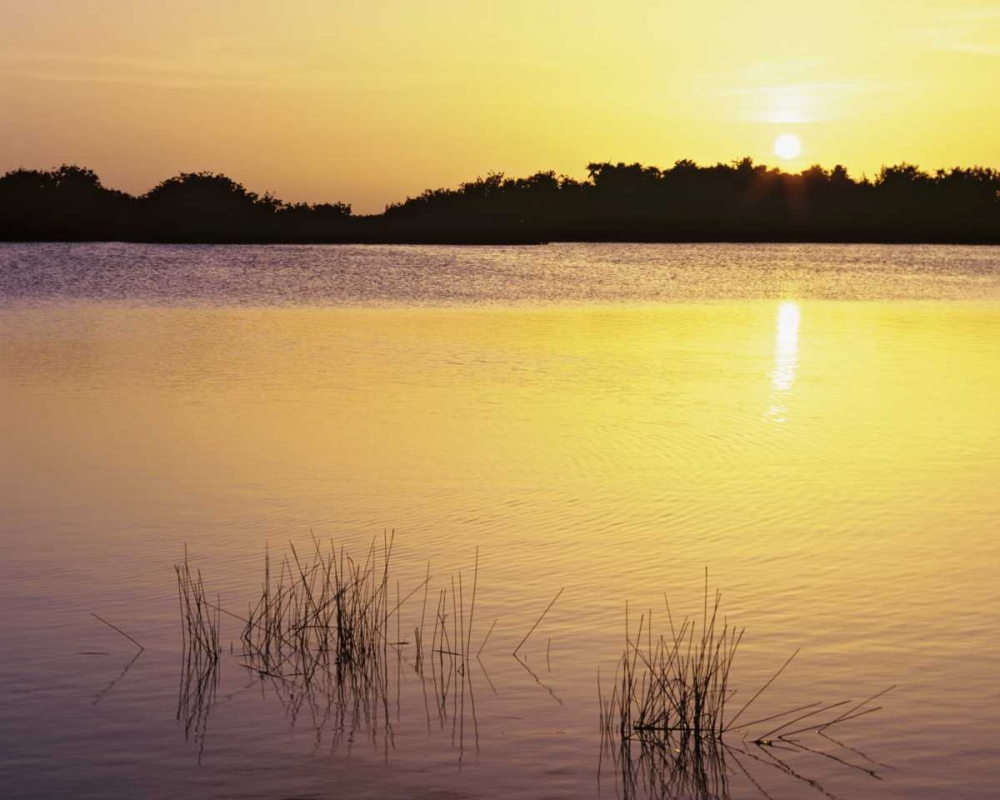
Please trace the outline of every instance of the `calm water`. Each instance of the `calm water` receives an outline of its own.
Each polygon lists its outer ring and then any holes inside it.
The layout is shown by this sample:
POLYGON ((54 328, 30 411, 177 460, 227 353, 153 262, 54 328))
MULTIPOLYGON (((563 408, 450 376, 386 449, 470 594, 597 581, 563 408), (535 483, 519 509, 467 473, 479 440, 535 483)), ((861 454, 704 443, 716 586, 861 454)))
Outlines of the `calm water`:
MULTIPOLYGON (((679 611, 700 615, 705 567, 729 617, 747 628, 733 682, 747 699, 797 647, 802 653, 755 706, 758 717, 812 702, 862 698, 895 683, 880 712, 842 726, 836 745, 809 734, 801 750, 739 753, 728 763, 731 796, 789 798, 983 798, 1000 786, 1000 581, 1000 248, 804 246, 559 246, 535 248, 239 248, 0 244, 0 795, 25 798, 322 797, 617 797, 621 770, 599 754, 597 674, 613 672, 629 614, 652 608, 656 629, 666 626, 663 591, 679 611), (239 622, 224 617, 220 685, 204 731, 188 731, 177 716, 181 661, 174 565, 187 551, 221 605, 241 612, 260 584, 265 548, 309 547, 310 532, 362 553, 374 535, 396 529, 395 572, 404 598, 431 568, 434 595, 461 571, 466 593, 480 548, 473 650, 497 621, 480 659, 464 676, 416 675, 409 644, 392 659, 384 716, 339 726, 308 709, 290 714, 278 689, 240 669, 239 622), (563 593, 515 661, 510 653, 560 588, 563 593), (129 642, 91 616, 94 611, 146 646, 137 660, 129 642)), ((400 610, 401 637, 420 623, 421 593, 400 610)))

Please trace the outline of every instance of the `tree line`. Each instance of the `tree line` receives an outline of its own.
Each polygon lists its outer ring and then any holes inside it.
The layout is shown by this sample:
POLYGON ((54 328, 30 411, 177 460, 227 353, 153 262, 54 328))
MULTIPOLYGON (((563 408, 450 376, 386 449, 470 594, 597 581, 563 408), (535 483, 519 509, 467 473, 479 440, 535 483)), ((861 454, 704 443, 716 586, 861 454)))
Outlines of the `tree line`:
POLYGON ((289 204, 268 193, 260 196, 224 175, 207 172, 183 173, 164 181, 140 197, 106 187, 92 170, 67 164, 51 171, 16 169, 0 177, 0 241, 121 241, 282 243, 395 242, 694 241, 815 241, 1000 243, 1000 171, 984 167, 956 168, 929 173, 907 163, 882 168, 874 178, 853 179, 842 165, 829 170, 816 165, 794 175, 746 159, 704 167, 683 159, 666 170, 637 163, 589 163, 587 179, 579 180, 548 171, 517 179, 494 173, 451 189, 435 189, 387 206, 381 215, 354 215, 349 203, 289 204))

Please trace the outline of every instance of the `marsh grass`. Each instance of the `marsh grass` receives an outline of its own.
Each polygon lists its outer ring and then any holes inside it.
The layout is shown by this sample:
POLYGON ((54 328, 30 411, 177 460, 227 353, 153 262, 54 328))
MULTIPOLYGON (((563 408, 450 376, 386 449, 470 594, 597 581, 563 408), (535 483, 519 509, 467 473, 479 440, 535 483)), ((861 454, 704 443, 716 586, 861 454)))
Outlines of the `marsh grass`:
POLYGON ((184 561, 180 564, 175 565, 180 610, 182 637, 182 647, 184 655, 191 653, 198 657, 217 662, 221 651, 219 635, 220 625, 220 609, 209 601, 200 570, 192 572, 185 547, 184 561))
POLYGON ((354 673, 361 675, 377 671, 385 655, 389 614, 389 566, 393 540, 387 536, 381 549, 374 540, 362 562, 356 562, 343 548, 339 552, 331 542, 327 550, 314 538, 314 549, 308 560, 301 558, 294 545, 290 545, 290 556, 283 559, 276 570, 272 566, 270 552, 265 553, 264 577, 261 592, 255 605, 249 606, 241 640, 251 666, 264 673, 281 674, 291 669, 308 681, 317 671, 330 670, 342 678, 354 673))
POLYGON ((626 647, 619 661, 613 688, 607 700, 600 694, 602 729, 608 736, 616 732, 624 740, 632 737, 678 739, 682 747, 689 745, 696 747, 721 738, 726 729, 725 714, 731 668, 744 632, 718 618, 721 595, 717 591, 709 616, 707 593, 705 614, 700 629, 697 621, 686 619, 675 625, 666 596, 665 600, 671 636, 654 636, 649 614, 641 615, 633 638, 626 606, 626 647))
POLYGON ((219 682, 221 608, 209 601, 200 570, 192 572, 185 547, 184 562, 175 565, 182 632, 182 665, 176 718, 184 724, 185 738, 192 738, 199 744, 199 762, 203 753, 209 713, 214 702, 219 682))
MULTIPOLYGON (((293 724, 308 720, 319 744, 325 731, 331 731, 332 747, 362 731, 387 751, 393 744, 393 710, 399 718, 399 693, 404 669, 415 673, 423 686, 429 730, 432 722, 430 695, 441 727, 451 722, 453 740, 463 749, 466 700, 479 741, 469 665, 478 586, 479 554, 477 550, 470 588, 463 573, 451 576, 443 587, 432 592, 430 564, 423 580, 404 596, 400 582, 390 577, 395 532, 384 532, 381 538, 375 536, 361 558, 356 559, 344 548, 314 538, 306 552, 291 544, 279 562, 266 549, 260 587, 243 616, 208 601, 200 573, 193 573, 186 560, 177 567, 184 659, 178 718, 185 718, 186 730, 199 736, 214 698, 219 653, 219 625, 222 614, 242 624, 239 653, 233 652, 240 669, 276 695, 293 724), (403 638, 402 609, 415 597, 422 597, 419 624, 414 627, 412 641, 403 638)), ((474 655, 477 662, 492 628, 474 655)))
POLYGON ((669 634, 654 634, 651 611, 641 615, 634 630, 627 605, 625 613, 625 644, 610 687, 603 686, 598 672, 598 693, 602 757, 610 754, 625 796, 635 796, 641 786, 650 796, 719 798, 728 796, 729 777, 736 768, 768 797, 747 766, 755 761, 821 789, 814 781, 794 771, 778 752, 813 753, 878 778, 877 771, 827 751, 826 742, 871 762, 863 752, 847 747, 828 734, 832 729, 882 709, 871 704, 894 687, 876 693, 857 703, 847 699, 832 703, 815 702, 759 716, 749 712, 798 655, 797 650, 734 712, 729 712, 735 691, 731 684, 734 663, 745 632, 721 614, 721 592, 709 595, 707 571, 701 619, 686 617, 676 622, 667 597, 663 595, 669 634), (825 740, 816 747, 806 746, 800 738, 814 732, 825 740))
MULTIPOLYGON (((400 719, 400 688, 406 672, 417 676, 422 688, 428 729, 450 727, 452 743, 464 758, 466 720, 471 721, 478 752, 479 735, 471 666, 478 663, 493 692, 497 693, 480 657, 498 623, 495 618, 475 650, 472 645, 478 589, 479 551, 471 577, 459 571, 434 589, 430 564, 423 579, 405 595, 399 581, 390 577, 395 535, 389 531, 373 539, 361 558, 313 537, 311 549, 302 552, 292 544, 278 563, 265 551, 261 584, 242 617, 210 601, 200 571, 192 570, 187 555, 176 569, 182 636, 182 674, 177 716, 203 752, 208 719, 219 681, 221 615, 240 621, 240 651, 231 654, 253 685, 267 686, 280 701, 293 725, 308 720, 315 733, 316 748, 327 737, 333 749, 363 732, 385 754, 395 746, 393 724, 400 719), (412 640, 403 640, 403 608, 419 596, 419 617, 413 614, 412 640)), ((665 595, 666 633, 655 633, 650 610, 636 620, 625 607, 625 643, 611 684, 606 688, 597 674, 602 760, 609 753, 626 796, 634 796, 642 786, 655 796, 727 797, 730 777, 736 769, 766 794, 749 768, 760 764, 813 784, 783 761, 782 751, 815 754, 878 777, 875 770, 850 759, 867 756, 829 736, 830 730, 880 709, 871 704, 889 689, 859 702, 811 703, 772 713, 752 713, 757 703, 797 656, 797 650, 734 712, 731 675, 745 633, 721 612, 721 592, 709 593, 707 571, 701 617, 676 619, 665 595), (816 747, 806 746, 800 738, 812 732, 822 739, 816 747)), ((563 702, 518 655, 563 593, 560 588, 515 648, 512 655, 557 702, 563 702)), ((546 663, 550 669, 551 637, 546 643, 546 663)))

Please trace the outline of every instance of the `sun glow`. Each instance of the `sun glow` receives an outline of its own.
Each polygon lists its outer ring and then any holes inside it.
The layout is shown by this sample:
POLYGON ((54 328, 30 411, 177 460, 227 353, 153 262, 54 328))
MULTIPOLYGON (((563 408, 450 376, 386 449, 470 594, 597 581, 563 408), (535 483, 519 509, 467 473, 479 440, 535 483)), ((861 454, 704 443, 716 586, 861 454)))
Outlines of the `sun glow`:
POLYGON ((797 136, 790 134, 782 134, 775 139, 774 146, 774 151, 777 156, 783 159, 792 159, 798 156, 801 151, 801 143, 797 136))
POLYGON ((680 158, 707 165, 748 156, 758 162, 831 167, 838 161, 859 177, 906 158, 924 169, 960 165, 998 166, 996 137, 982 134, 1000 126, 1000 105, 985 87, 1000 83, 999 39, 990 15, 998 0, 940 0, 827 3, 669 3, 629 0, 618 3, 539 3, 535 0, 485 4, 433 0, 406 3, 312 0, 283 4, 262 0, 168 3, 157 0, 62 2, 0 2, 0 173, 22 167, 45 170, 64 162, 93 168, 105 184, 140 195, 171 175, 194 169, 223 172, 259 194, 269 191, 289 202, 348 202, 357 214, 376 213, 425 189, 451 187, 493 170, 521 178, 543 169, 585 180, 587 162, 629 160, 663 168, 680 158), (797 158, 773 151, 778 134, 795 134, 803 141, 797 158), (664 51, 663 30, 671 30, 669 53, 664 51))

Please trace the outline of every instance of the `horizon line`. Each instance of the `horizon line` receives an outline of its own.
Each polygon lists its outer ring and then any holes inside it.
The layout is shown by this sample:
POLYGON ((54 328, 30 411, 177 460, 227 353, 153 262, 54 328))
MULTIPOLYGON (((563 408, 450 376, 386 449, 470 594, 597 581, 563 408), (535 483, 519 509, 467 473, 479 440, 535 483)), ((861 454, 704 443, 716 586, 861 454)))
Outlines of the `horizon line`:
MULTIPOLYGON (((721 168, 731 169, 746 165, 761 173, 779 177, 801 177, 817 169, 828 175, 839 169, 843 170, 844 176, 857 184, 873 183, 886 170, 912 168, 917 174, 931 178, 957 171, 979 171, 1000 173, 1000 168, 978 164, 963 166, 938 167, 927 170, 905 159, 894 163, 882 163, 872 179, 865 170, 856 179, 847 166, 839 162, 828 168, 818 160, 796 171, 786 170, 779 162, 777 166, 746 156, 726 161, 719 160, 712 163, 702 163, 689 158, 676 159, 668 168, 640 161, 589 161, 586 167, 587 177, 581 178, 551 169, 539 169, 524 175, 513 175, 501 170, 490 170, 471 179, 447 186, 428 187, 414 195, 408 195, 403 199, 384 203, 382 211, 355 214, 351 216, 378 216, 393 207, 415 199, 429 192, 456 191, 467 185, 493 178, 504 180, 523 180, 538 176, 552 176, 561 181, 566 180, 592 185, 592 166, 630 167, 656 171, 662 174, 671 172, 680 167, 695 168, 701 170, 721 168)), ((19 166, 8 169, 0 175, 0 179, 22 172, 44 174, 52 174, 67 168, 93 173, 103 189, 127 195, 135 199, 141 199, 171 180, 193 176, 223 178, 263 198, 269 197, 284 205, 305 205, 316 206, 345 204, 350 207, 352 203, 343 200, 303 201, 283 201, 269 189, 257 193, 227 173, 211 169, 191 170, 180 170, 154 184, 144 191, 136 193, 106 185, 95 170, 75 162, 64 162, 56 166, 45 168, 19 166)))

